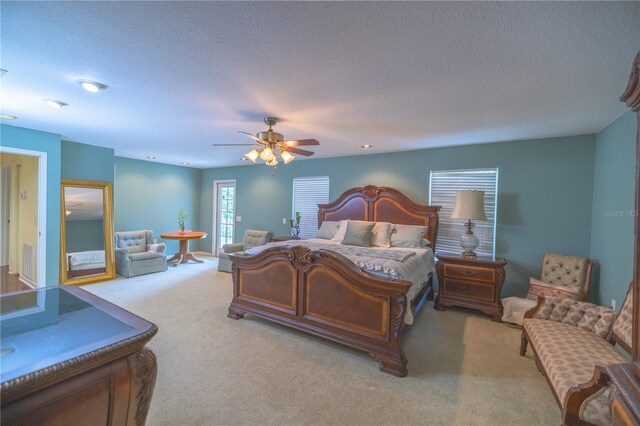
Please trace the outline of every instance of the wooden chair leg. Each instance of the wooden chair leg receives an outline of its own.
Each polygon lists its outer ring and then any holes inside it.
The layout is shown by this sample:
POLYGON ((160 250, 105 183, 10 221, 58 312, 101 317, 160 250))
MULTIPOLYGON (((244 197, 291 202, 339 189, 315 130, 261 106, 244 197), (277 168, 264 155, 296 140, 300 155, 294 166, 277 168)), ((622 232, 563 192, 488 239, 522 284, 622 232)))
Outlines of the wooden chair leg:
POLYGON ((526 336, 524 330, 521 335, 520 355, 523 356, 527 355, 526 354, 528 342, 528 340, 526 336))

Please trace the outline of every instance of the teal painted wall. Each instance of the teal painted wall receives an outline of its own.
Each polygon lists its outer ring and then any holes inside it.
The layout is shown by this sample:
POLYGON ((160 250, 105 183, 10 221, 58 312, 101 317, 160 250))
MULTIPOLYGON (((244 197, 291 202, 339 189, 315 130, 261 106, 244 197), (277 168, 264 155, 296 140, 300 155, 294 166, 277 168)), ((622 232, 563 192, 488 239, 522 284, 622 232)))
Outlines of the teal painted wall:
POLYGON ((93 250, 104 250, 104 229, 102 220, 78 220, 70 221, 66 220, 66 247, 68 253, 93 250))
POLYGON ((61 144, 61 178, 114 182, 114 149, 95 146, 67 141, 63 140, 61 144))
POLYGON ((0 129, 0 146, 10 147, 43 152, 47 152, 47 207, 46 230, 46 285, 59 285, 59 266, 60 205, 61 152, 61 140, 59 135, 1 124, 0 129))
MULTIPOLYGON (((200 230, 200 170, 184 167, 168 165, 119 157, 115 157, 114 210, 114 231, 127 231, 145 229, 150 229, 154 231, 154 237, 160 239, 158 234, 162 232, 174 231, 178 229, 177 218, 179 211, 182 207, 191 218, 186 224, 187 229, 200 230)), ((167 252, 172 254, 178 251, 178 241, 164 241, 167 245, 167 252)), ((195 251, 199 245, 192 243, 191 251, 195 251)))
POLYGON ((633 266, 634 211, 636 120, 635 115, 631 111, 618 119, 596 135, 596 154, 594 172, 594 184, 591 235, 591 257, 599 264, 595 271, 594 286, 595 302, 607 306, 615 299, 619 311, 632 278, 633 266))
POLYGON ((277 235, 288 235, 288 227, 282 224, 282 218, 290 218, 292 199, 292 181, 293 177, 328 175, 330 179, 330 199, 334 199, 348 188, 370 184, 391 186, 400 189, 416 202, 427 203, 429 171, 434 170, 500 167, 496 254, 505 257, 509 263, 503 296, 526 294, 530 277, 539 275, 541 257, 547 250, 583 256, 589 256, 595 143, 595 135, 421 150, 416 151, 299 161, 280 167, 271 177, 269 168, 261 164, 248 166, 202 170, 201 179, 201 196, 200 227, 210 235, 199 244, 202 250, 211 251, 213 180, 237 179, 237 215, 242 217, 234 240, 240 241, 245 230, 250 228, 271 230, 277 235))

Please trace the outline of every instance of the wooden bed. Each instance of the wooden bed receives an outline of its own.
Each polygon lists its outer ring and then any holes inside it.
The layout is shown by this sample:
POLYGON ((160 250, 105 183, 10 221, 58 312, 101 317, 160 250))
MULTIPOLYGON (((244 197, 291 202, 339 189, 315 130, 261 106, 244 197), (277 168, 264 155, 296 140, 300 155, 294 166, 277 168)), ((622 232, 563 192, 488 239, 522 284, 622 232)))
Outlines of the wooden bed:
MULTIPOLYGON (((365 351, 382 364, 381 370, 392 375, 403 377, 407 375, 407 361, 400 344, 400 337, 405 325, 404 318, 407 307, 405 295, 412 285, 410 281, 381 278, 365 271, 340 254, 327 250, 312 251, 306 247, 290 245, 269 248, 254 256, 242 254, 229 255, 232 262, 233 296, 228 315, 231 319, 239 319, 248 313, 365 351)), ((347 190, 333 203, 319 205, 319 225, 325 220, 337 221, 345 219, 388 222, 397 224, 428 225, 427 238, 434 253, 439 221, 438 212, 440 207, 421 205, 412 201, 400 191, 386 187, 366 186, 347 190)), ((433 274, 429 274, 427 283, 410 304, 410 309, 416 314, 428 298, 433 296, 433 274)))

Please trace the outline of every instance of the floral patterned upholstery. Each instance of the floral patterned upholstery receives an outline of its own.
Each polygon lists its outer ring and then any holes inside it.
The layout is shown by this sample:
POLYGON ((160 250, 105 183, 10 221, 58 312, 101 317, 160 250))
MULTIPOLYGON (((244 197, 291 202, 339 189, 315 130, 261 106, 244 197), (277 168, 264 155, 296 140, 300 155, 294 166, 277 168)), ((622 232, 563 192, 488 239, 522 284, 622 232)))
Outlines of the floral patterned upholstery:
POLYGON ((633 313, 632 292, 630 288, 625 299, 625 301, 622 307, 619 315, 613 325, 613 332, 628 348, 632 348, 632 325, 633 313))
POLYGON ((583 287, 585 284, 589 263, 589 259, 581 257, 564 255, 552 253, 546 253, 543 257, 542 264, 541 281, 551 284, 576 287, 583 287))
POLYGON ((593 332, 570 323, 538 318, 524 320, 524 328, 531 344, 535 349, 543 370, 559 400, 564 404, 565 398, 569 389, 578 384, 586 383, 591 380, 596 365, 604 366, 625 362, 625 358, 608 342, 593 332))
POLYGON ((583 402, 580 409, 579 414, 580 419, 589 423, 600 426, 608 426, 612 424, 611 409, 611 405, 614 397, 613 392, 614 386, 610 385, 601 389, 583 402))
POLYGON ((536 319, 548 320, 574 326, 578 328, 592 333, 604 339, 608 337, 612 326, 616 318, 616 314, 613 310, 589 303, 566 298, 553 297, 546 298, 534 317, 536 319))

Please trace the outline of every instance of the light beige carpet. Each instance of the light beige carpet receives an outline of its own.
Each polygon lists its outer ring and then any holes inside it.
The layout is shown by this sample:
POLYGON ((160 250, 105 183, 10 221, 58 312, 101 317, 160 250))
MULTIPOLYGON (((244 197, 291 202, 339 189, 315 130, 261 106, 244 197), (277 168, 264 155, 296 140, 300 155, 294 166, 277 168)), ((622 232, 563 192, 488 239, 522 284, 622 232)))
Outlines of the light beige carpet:
POLYGON ((407 378, 396 378, 379 371, 377 363, 363 353, 253 317, 235 321, 225 317, 232 293, 231 274, 217 272, 217 258, 207 258, 205 263, 181 265, 166 272, 84 286, 88 290, 157 324, 160 330, 149 344, 158 357, 159 374, 148 419, 149 425, 297 424, 337 425, 408 424, 510 425, 560 424, 560 412, 543 377, 537 370, 530 354, 525 358, 518 355, 520 331, 466 310, 435 311, 431 301, 404 335, 404 346, 410 372, 407 378))

